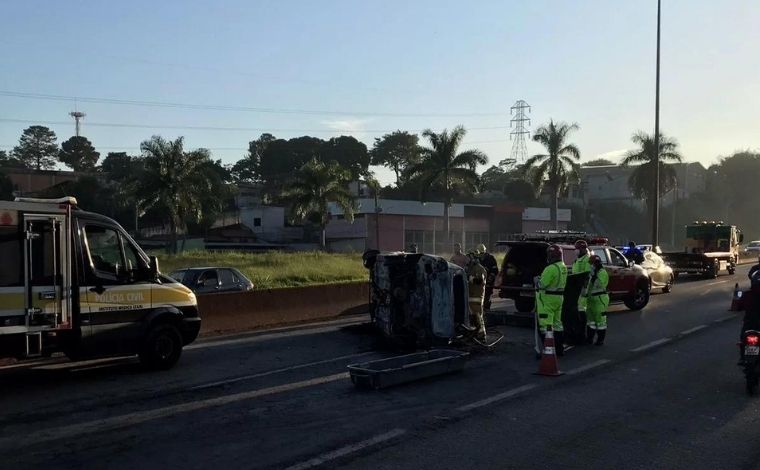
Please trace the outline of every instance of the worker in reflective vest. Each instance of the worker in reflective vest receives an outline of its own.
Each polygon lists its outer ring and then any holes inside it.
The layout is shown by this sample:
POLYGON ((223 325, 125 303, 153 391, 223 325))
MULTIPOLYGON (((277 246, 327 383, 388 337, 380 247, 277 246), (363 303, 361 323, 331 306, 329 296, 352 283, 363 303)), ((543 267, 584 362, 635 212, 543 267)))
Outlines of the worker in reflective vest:
POLYGON ((470 313, 471 324, 477 328, 480 336, 485 339, 486 338, 485 323, 483 313, 483 306, 485 294, 485 286, 488 273, 486 269, 481 265, 478 256, 471 254, 467 272, 469 281, 468 290, 470 313))
POLYGON ((568 272, 562 257, 562 249, 556 245, 550 245, 547 249, 547 260, 548 264, 542 273, 538 282, 536 300, 536 310, 538 317, 538 325, 542 340, 547 330, 551 329, 554 333, 557 355, 561 355, 564 351, 563 343, 564 335, 564 330, 561 317, 564 291, 566 284, 568 272))
POLYGON ((609 280, 609 276, 602 264, 601 257, 592 254, 591 259, 592 268, 591 275, 586 289, 587 305, 587 343, 592 344, 596 335, 596 345, 599 346, 603 345, 606 337, 607 323, 606 311, 609 304, 609 296, 607 290, 609 280))
MULTIPOLYGON (((575 247, 577 251, 577 257, 572 266, 571 271, 572 274, 577 274, 590 272, 592 268, 589 258, 588 245, 585 240, 577 240, 575 243, 575 247)), ((585 295, 582 293, 578 299, 578 311, 586 313, 587 304, 585 295)))

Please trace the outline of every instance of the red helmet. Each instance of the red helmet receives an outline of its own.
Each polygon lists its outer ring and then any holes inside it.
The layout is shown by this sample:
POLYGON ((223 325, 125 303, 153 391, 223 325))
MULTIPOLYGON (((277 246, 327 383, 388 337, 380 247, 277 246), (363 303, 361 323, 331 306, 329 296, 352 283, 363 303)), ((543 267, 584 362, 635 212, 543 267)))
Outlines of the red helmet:
POLYGON ((575 242, 575 248, 580 250, 581 249, 587 249, 588 247, 588 242, 587 244, 586 240, 580 239, 575 242))
POLYGON ((600 256, 596 255, 591 255, 589 259, 590 264, 596 266, 600 266, 602 265, 602 261, 600 256))
POLYGON ((562 260, 562 251, 561 247, 555 244, 553 244, 547 247, 547 258, 550 263, 553 263, 562 260))

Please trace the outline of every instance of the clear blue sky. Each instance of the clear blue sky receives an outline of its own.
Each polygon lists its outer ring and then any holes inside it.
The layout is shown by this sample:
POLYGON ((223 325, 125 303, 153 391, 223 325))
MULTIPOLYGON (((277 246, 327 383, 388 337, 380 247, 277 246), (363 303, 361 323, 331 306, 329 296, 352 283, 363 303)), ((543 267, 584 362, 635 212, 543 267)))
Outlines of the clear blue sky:
MULTIPOLYGON (((207 147, 228 164, 243 156, 247 142, 267 130, 280 137, 352 134, 369 145, 386 129, 442 129, 460 124, 470 129, 466 146, 481 148, 494 163, 509 155, 508 123, 510 105, 522 98, 532 105, 533 127, 551 118, 579 123, 582 129, 573 136, 585 160, 611 153, 616 156, 631 146, 629 137, 636 129, 653 130, 656 0, 408 1, 288 1, 27 1, 3 2, 0 91, 259 108, 337 111, 345 114, 290 114, 79 103, 78 109, 87 113, 82 131, 102 153, 121 149, 137 153, 140 142, 152 135, 185 136, 189 147, 207 147), (233 127, 262 129, 235 131, 164 128, 159 126, 233 127), (144 124, 151 128, 99 128, 88 123, 144 124)), ((709 163, 738 149, 760 147, 760 4, 755 0, 663 0, 662 130, 677 138, 687 159, 709 163)), ((66 122, 52 125, 61 142, 73 134, 72 102, 0 96, 0 119, 66 122)), ((0 146, 13 146, 28 123, 0 121, 0 146)), ((540 151, 530 142, 529 153, 540 151)))

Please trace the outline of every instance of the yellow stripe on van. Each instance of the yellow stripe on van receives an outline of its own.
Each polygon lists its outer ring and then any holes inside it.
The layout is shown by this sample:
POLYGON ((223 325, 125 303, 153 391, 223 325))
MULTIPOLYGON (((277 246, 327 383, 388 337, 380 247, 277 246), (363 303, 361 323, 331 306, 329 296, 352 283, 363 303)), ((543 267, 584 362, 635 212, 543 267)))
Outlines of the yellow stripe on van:
POLYGON ((25 307, 25 297, 23 291, 18 293, 0 293, 0 311, 7 310, 23 310, 25 307))
POLYGON ((188 288, 181 284, 166 284, 162 285, 154 285, 152 293, 154 306, 161 305, 174 305, 178 306, 191 305, 196 305, 196 297, 188 288))

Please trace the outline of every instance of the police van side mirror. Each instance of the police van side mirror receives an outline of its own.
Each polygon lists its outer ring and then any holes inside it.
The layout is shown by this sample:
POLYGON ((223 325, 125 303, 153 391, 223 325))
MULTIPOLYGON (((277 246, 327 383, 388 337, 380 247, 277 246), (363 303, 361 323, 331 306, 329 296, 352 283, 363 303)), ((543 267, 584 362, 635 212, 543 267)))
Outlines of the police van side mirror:
POLYGON ((160 272, 159 268, 159 264, 158 260, 156 256, 149 256, 149 273, 151 278, 153 279, 157 279, 160 272))

